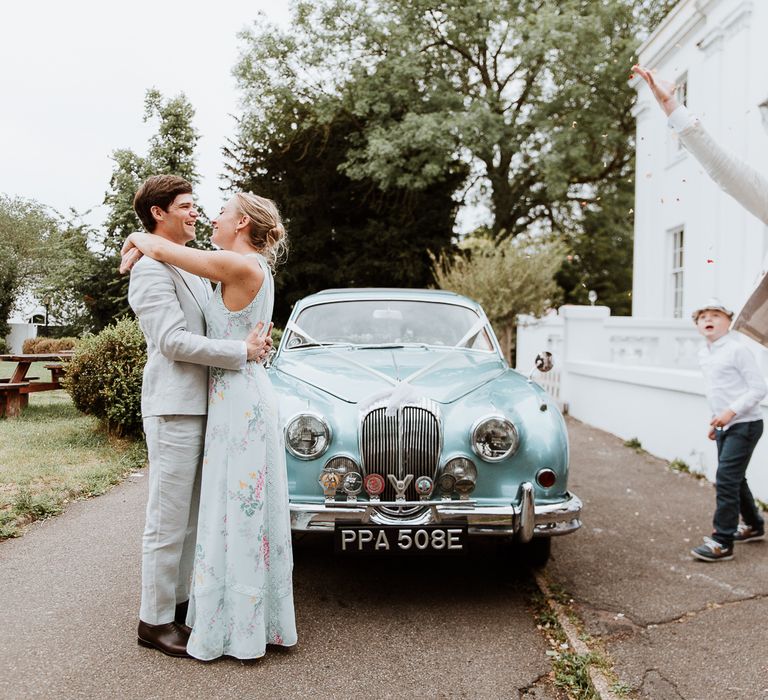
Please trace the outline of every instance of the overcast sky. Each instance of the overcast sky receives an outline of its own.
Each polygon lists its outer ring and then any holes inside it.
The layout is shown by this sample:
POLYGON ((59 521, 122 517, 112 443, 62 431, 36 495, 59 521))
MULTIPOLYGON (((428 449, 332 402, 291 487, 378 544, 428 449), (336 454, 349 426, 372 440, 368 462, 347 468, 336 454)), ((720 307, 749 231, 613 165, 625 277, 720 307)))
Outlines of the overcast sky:
POLYGON ((63 212, 72 206, 79 211, 94 210, 87 220, 98 225, 106 218, 102 203, 112 169, 111 152, 118 148, 129 148, 144 156, 156 124, 142 122, 145 91, 154 86, 167 98, 184 92, 196 110, 194 124, 200 134, 196 163, 203 180, 196 190, 201 204, 211 213, 222 203, 219 177, 222 172, 221 146, 236 131, 232 115, 239 113, 238 96, 231 72, 241 47, 237 32, 251 23, 261 9, 272 22, 285 25, 289 17, 288 2, 259 0, 131 0, 124 2, 85 0, 40 0, 25 2, 3 2, 0 32, 0 193, 36 199, 63 212))

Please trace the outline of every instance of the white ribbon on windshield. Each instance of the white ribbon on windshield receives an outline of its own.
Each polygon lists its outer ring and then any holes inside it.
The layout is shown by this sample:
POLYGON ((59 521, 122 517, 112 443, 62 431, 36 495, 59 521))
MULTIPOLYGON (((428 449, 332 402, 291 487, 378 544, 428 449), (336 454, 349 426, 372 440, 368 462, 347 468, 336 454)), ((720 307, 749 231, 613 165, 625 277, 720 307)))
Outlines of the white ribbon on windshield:
MULTIPOLYGON (((395 416, 404 405, 424 399, 432 398, 416 387, 412 386, 411 382, 432 370, 450 356, 446 353, 402 380, 396 380, 339 352, 328 349, 330 353, 350 364, 357 366, 367 372, 392 384, 393 388, 375 392, 359 402, 360 411, 364 412, 374 404, 382 401, 387 400, 385 415, 389 417, 395 416)), ((486 322, 484 318, 480 318, 456 344, 445 349, 458 349, 463 347, 483 330, 486 322)), ((321 342, 314 339, 294 322, 290 322, 285 330, 293 331, 305 338, 308 342, 324 346, 321 342)))

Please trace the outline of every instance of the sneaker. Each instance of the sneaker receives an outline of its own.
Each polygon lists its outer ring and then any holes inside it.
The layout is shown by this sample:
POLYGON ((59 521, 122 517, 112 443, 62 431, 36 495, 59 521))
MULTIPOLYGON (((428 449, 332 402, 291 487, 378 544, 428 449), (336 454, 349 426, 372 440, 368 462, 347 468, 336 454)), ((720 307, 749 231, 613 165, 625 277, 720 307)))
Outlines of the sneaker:
POLYGON ((737 532, 734 536, 734 542, 745 542, 761 540, 765 538, 765 531, 764 526, 758 529, 740 522, 737 532))
POLYGON ((733 558, 733 545, 728 547, 708 537, 704 537, 704 544, 691 550, 691 553, 694 557, 704 561, 715 561, 728 560, 733 558))

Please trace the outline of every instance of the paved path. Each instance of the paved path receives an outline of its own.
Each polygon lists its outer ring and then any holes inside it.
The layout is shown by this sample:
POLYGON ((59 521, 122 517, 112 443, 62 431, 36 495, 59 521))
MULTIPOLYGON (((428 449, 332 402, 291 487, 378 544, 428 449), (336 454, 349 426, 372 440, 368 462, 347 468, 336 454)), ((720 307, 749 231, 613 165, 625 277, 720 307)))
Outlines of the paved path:
POLYGON ((523 698, 550 700, 554 694, 546 677, 551 668, 545 641, 536 628, 529 604, 531 585, 529 575, 511 572, 482 550, 465 560, 379 560, 365 564, 335 558, 321 540, 306 538, 296 545, 294 578, 300 643, 294 650, 269 652, 264 660, 242 663, 228 658, 208 664, 171 658, 136 645, 135 634, 139 584, 139 548, 147 479, 135 477, 100 498, 73 504, 64 515, 31 527, 23 537, 0 545, 0 698, 142 698, 340 698, 379 697, 523 698))
POLYGON ((715 488, 709 482, 670 471, 666 462, 626 448, 619 439, 575 421, 568 420, 572 451, 571 486, 585 504, 584 528, 575 535, 558 540, 547 572, 549 580, 561 584, 571 595, 588 631, 604 641, 621 679, 642 697, 657 700, 768 700, 768 540, 738 545, 734 560, 715 563, 699 562, 688 553, 711 530, 715 488))

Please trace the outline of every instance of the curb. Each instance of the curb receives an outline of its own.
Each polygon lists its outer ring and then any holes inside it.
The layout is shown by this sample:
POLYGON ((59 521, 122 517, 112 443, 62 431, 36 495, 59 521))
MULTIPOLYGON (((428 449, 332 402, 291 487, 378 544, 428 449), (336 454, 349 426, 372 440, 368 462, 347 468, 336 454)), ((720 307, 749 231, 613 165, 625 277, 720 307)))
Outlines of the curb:
MULTIPOLYGON (((545 598, 550 608, 555 615, 564 633, 569 644, 576 654, 580 656, 589 655, 591 651, 585 642, 581 639, 578 631, 567 615, 564 607, 554 599, 545 574, 540 571, 533 571, 535 581, 540 591, 545 598)), ((590 664, 586 668, 591 683, 599 700, 625 700, 611 690, 612 684, 601 669, 590 664)))

